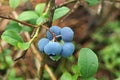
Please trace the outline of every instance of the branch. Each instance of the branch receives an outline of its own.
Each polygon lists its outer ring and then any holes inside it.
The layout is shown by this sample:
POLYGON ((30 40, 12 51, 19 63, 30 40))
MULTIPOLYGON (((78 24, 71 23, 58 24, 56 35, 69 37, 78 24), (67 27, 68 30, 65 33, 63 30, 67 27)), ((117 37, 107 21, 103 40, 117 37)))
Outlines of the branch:
POLYGON ((78 0, 70 0, 72 1, 68 1, 56 6, 54 7, 57 8, 68 5, 68 4, 76 2, 78 0))
POLYGON ((74 6, 72 10, 60 21, 62 22, 69 16, 74 12, 75 12, 80 5, 81 5, 81 1, 77 0, 75 1, 77 1, 74 6))
POLYGON ((41 25, 42 27, 50 32, 55 40, 57 41, 57 38, 54 32, 50 31, 50 30, 47 26, 43 25, 41 25))
POLYGON ((48 5, 49 11, 48 10, 49 14, 49 21, 45 24, 49 27, 52 25, 53 17, 55 9, 54 6, 55 8, 55 0, 49 0, 49 7, 48 5))
POLYGON ((16 61, 22 59, 24 59, 26 55, 28 50, 25 50, 22 54, 22 55, 15 59, 13 60, 16 61))
MULTIPOLYGON (((31 49, 36 58, 41 62, 44 58, 40 56, 40 53, 32 43, 31 45, 31 49)), ((47 71, 51 78, 51 80, 57 80, 54 74, 46 63, 45 62, 44 67, 41 67, 44 68, 45 66, 46 71, 47 71)), ((29 35, 28 33, 27 35, 29 35)), ((42 68, 40 68, 40 69, 41 69, 42 68)))
MULTIPOLYGON (((37 49, 33 43, 32 43, 30 47, 31 50, 35 57, 36 58, 38 59, 41 64, 42 60, 43 59, 44 59, 41 55, 39 50, 37 49)), ((47 64, 44 65, 46 66, 44 66, 49 75, 50 75, 51 79, 52 80, 57 80, 54 74, 51 70, 47 64)), ((29 39, 30 41, 30 35, 27 31, 27 33, 25 33, 25 35, 28 41, 29 39)))
POLYGON ((35 26, 26 22, 21 21, 13 18, 9 16, 10 17, 0 16, 0 18, 11 20, 13 20, 14 21, 22 24, 30 27, 35 27, 35 26))
POLYGON ((105 17, 101 20, 100 24, 96 25, 99 26, 101 26, 105 24, 105 23, 108 19, 112 13, 114 9, 114 6, 116 2, 114 0, 113 2, 109 10, 109 11, 105 17))
MULTIPOLYGON (((48 7, 47 8, 49 15, 49 19, 48 17, 49 21, 45 24, 49 27, 52 25, 53 17, 55 9, 54 6, 55 8, 55 0, 49 0, 48 7)), ((42 63, 40 67, 40 71, 39 76, 40 74, 40 80, 44 79, 43 78, 43 73, 45 65, 47 60, 47 56, 45 55, 41 56, 45 58, 42 60, 42 63)), ((50 31, 47 27, 43 26, 45 28, 50 31)), ((53 35, 54 35, 54 34, 53 33, 53 35)))
POLYGON ((38 27, 37 28, 33 37, 32 38, 31 40, 30 38, 29 44, 31 44, 35 39, 35 37, 36 39, 38 35, 40 30, 40 26, 38 27))

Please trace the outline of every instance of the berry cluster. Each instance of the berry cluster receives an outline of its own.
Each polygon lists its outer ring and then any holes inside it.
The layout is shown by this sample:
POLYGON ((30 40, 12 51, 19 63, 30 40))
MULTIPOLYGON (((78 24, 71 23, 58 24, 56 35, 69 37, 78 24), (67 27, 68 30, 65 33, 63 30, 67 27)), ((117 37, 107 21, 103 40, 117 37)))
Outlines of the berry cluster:
POLYGON ((47 31, 46 34, 47 38, 43 38, 39 40, 38 45, 38 47, 40 51, 45 53, 46 54, 50 56, 54 56, 59 55, 64 57, 68 57, 72 55, 74 51, 75 48, 73 43, 71 42, 73 39, 74 34, 73 30, 69 27, 59 28, 61 27, 56 26, 52 26, 52 28, 51 26, 49 30, 51 31, 47 31))

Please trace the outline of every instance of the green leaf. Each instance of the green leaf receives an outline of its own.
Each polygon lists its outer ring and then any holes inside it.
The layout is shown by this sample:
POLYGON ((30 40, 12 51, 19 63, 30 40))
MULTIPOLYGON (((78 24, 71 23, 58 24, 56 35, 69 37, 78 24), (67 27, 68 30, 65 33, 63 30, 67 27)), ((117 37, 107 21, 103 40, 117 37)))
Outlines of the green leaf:
POLYGON ((72 76, 72 80, 77 80, 77 79, 79 75, 77 74, 76 74, 72 76))
POLYGON ((50 77, 47 71, 46 70, 45 68, 44 73, 43 75, 44 79, 48 79, 49 80, 50 77))
POLYGON ((13 62, 11 56, 6 56, 5 58, 8 65, 11 66, 12 66, 13 62))
POLYGON ((5 30, 12 30, 18 32, 20 32, 22 29, 21 25, 20 27, 18 23, 12 21, 7 25, 5 30))
POLYGON ((98 4, 99 2, 99 0, 85 0, 85 2, 86 2, 90 5, 88 6, 93 6, 98 4))
POLYGON ((82 48, 79 53, 78 61, 78 65, 80 68, 81 75, 83 78, 87 78, 91 77, 97 72, 98 66, 98 59, 96 55, 91 49, 87 48, 82 48))
POLYGON ((48 19, 46 17, 42 16, 41 16, 37 19, 36 24, 40 25, 39 24, 45 23, 44 22, 48 19))
POLYGON ((35 8, 35 11, 41 16, 43 12, 45 7, 45 3, 39 3, 41 4, 37 4, 35 8))
POLYGON ((91 77, 89 78, 81 78, 81 80, 98 80, 93 77, 91 77))
POLYGON ((24 32, 28 32, 32 31, 32 28, 27 26, 22 26, 22 31, 24 32))
POLYGON ((26 2, 30 0, 22 0, 22 2, 26 2))
POLYGON ((15 69, 11 69, 9 72, 8 77, 9 80, 16 80, 14 79, 16 75, 16 73, 15 69))
POLYGON ((63 75, 62 75, 60 80, 71 80, 72 78, 71 74, 67 72, 64 72, 63 75))
POLYGON ((36 19, 32 19, 28 21, 27 22, 33 25, 36 25, 36 22, 38 18, 36 19))
POLYGON ((19 20, 28 21, 29 20, 38 18, 38 16, 36 12, 32 11, 25 11, 21 13, 18 17, 19 20))
POLYGON ((72 68, 73 73, 78 74, 80 74, 80 67, 77 65, 73 65, 72 68))
MULTIPOLYGON (((21 32, 28 32, 32 30, 32 27, 26 26, 19 23, 19 26, 21 26, 21 32)), ((28 21, 28 23, 29 23, 29 22, 28 21)))
POLYGON ((60 7, 62 8, 57 8, 55 11, 53 18, 53 21, 58 20, 56 19, 60 18, 66 14, 70 11, 70 9, 66 7, 60 7))
POLYGON ((18 43, 18 48, 24 50, 28 49, 30 45, 27 41, 26 43, 18 43))
POLYGON ((20 4, 21 0, 9 0, 9 4, 11 8, 15 8, 20 4))
POLYGON ((25 80, 21 77, 19 77, 14 80, 25 80))
POLYGON ((11 30, 7 30, 2 34, 1 38, 2 36, 2 40, 6 41, 8 43, 16 47, 18 43, 19 42, 23 42, 22 38, 21 37, 16 31, 11 30))
POLYGON ((10 49, 7 49, 3 50, 2 54, 5 56, 10 54, 11 52, 11 50, 10 49))
POLYGON ((5 70, 7 68, 7 64, 5 62, 1 62, 0 68, 1 70, 5 70))

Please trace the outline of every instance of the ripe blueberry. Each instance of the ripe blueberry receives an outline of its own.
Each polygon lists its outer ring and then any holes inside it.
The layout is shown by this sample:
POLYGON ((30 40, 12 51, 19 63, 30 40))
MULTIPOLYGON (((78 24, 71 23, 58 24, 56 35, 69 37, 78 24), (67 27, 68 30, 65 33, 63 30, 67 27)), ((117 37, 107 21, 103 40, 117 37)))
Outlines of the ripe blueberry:
MULTIPOLYGON (((56 37, 58 35, 60 35, 61 28, 57 26, 52 26, 51 28, 50 26, 50 31, 54 33, 55 33, 56 37)), ((49 40, 52 40, 53 39, 53 35, 48 31, 47 30, 46 35, 49 40)))
POLYGON ((62 49, 61 45, 57 42, 51 42, 53 41, 49 42, 45 47, 44 50, 46 54, 51 56, 52 55, 56 55, 60 54, 62 49))
POLYGON ((45 38, 41 38, 43 39, 40 39, 38 43, 38 47, 41 52, 44 52, 44 47, 48 44, 49 40, 50 39, 45 38))
POLYGON ((74 51, 75 48, 73 43, 69 42, 67 42, 63 44, 62 47, 62 52, 61 53, 63 57, 68 57, 72 55, 74 51))
POLYGON ((61 34, 62 38, 65 42, 69 42, 73 40, 74 33, 72 29, 68 27, 65 27, 61 29, 61 34))

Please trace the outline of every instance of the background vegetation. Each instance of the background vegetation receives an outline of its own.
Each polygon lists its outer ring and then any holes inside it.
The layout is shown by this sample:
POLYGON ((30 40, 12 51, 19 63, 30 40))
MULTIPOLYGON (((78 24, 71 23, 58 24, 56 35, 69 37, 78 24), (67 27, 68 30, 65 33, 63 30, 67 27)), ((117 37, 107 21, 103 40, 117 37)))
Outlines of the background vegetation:
MULTIPOLYGON (((44 79, 42 80, 97 80, 119 80, 120 78, 120 0, 80 0, 71 2, 69 2, 73 0, 55 0, 55 2, 52 7, 53 9, 50 11, 52 14, 46 12, 43 15, 45 4, 42 3, 46 3, 50 1, 54 1, 54 0, 0 0, 0 38, 0 80, 39 80, 41 74, 44 79), (34 24, 40 25, 45 22, 47 22, 48 20, 47 26, 49 27, 52 25, 56 25, 62 27, 68 26, 72 28, 74 32, 75 33, 73 42, 75 45, 75 50, 74 55, 68 58, 63 57, 57 61, 55 61, 51 60, 48 56, 45 56, 38 50, 37 43, 40 38, 45 37, 46 28, 43 26, 38 32, 36 31, 40 28, 34 28, 34 24), (87 48, 88 51, 92 53, 88 48, 92 49, 96 54, 98 56, 99 66, 99 67, 96 73, 92 78, 86 79, 79 78, 78 76, 80 69, 78 65, 82 65, 86 66, 86 64, 78 63, 82 59, 79 55, 81 48, 87 48), (15 22, 15 20, 18 20, 32 24, 32 25, 20 22, 19 21, 15 22), (55 12, 54 17, 53 15, 53 11, 55 7, 57 7, 57 11, 56 9, 55 12), (52 16, 53 17, 53 21, 48 21, 51 20, 52 16), (37 39, 36 37, 35 35, 37 35, 37 39), (41 73, 41 69, 43 69, 42 71, 41 73), (68 2, 70 3, 65 3, 68 2), (42 68, 44 67, 45 69, 42 68), (48 19, 49 16, 49 20, 48 19)), ((87 55, 89 60, 90 58, 91 60, 91 56, 94 56, 94 54, 90 54, 92 55, 87 55)), ((50 7, 46 9, 52 9, 50 7)), ((83 73, 81 74, 84 74, 84 70, 83 73)), ((92 73, 91 71, 90 76, 92 73)), ((86 77, 87 73, 85 76, 86 77)))

